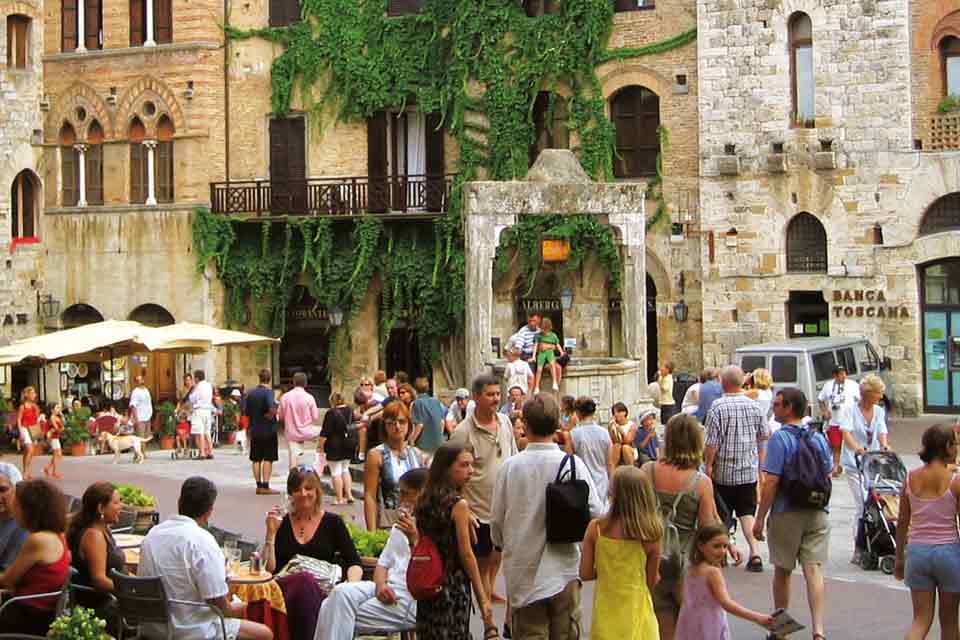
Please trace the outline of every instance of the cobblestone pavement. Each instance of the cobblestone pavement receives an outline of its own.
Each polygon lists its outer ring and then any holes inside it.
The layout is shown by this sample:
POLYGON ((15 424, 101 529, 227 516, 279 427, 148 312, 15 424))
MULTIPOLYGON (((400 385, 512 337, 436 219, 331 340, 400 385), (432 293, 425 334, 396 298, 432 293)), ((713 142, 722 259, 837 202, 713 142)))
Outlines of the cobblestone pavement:
MULTIPOLYGON (((247 459, 233 447, 221 447, 212 461, 172 460, 167 452, 151 449, 144 464, 134 465, 129 454, 123 455, 119 464, 112 464, 112 456, 64 458, 62 487, 68 493, 79 496, 87 485, 101 479, 138 484, 158 497, 162 518, 175 514, 180 482, 190 475, 201 474, 213 480, 221 490, 212 520, 219 527, 242 532, 246 539, 263 540, 264 513, 283 496, 257 496, 247 459)), ((891 577, 877 571, 866 572, 849 563, 853 545, 852 534, 853 500, 843 479, 835 487, 831 504, 830 559, 826 567, 827 583, 827 636, 833 640, 872 637, 884 639, 902 637, 909 624, 911 608, 908 591, 891 577)), ((761 574, 751 574, 738 567, 726 570, 728 586, 734 598, 746 606, 762 610, 773 608, 770 587, 772 575, 764 548, 765 571, 761 574)), ((891 444, 901 454, 909 469, 920 465, 916 453, 923 428, 935 422, 935 418, 894 421, 891 427, 891 444)), ((792 613, 805 625, 810 621, 802 580, 798 570, 794 576, 792 613)), ((738 619, 730 619, 734 638, 762 638, 764 633, 758 628, 738 619)), ((287 468, 285 451, 281 451, 281 459, 274 469, 273 487, 282 491, 287 468)), ((356 522, 363 522, 359 499, 355 505, 329 508, 356 522)), ((583 592, 584 629, 588 631, 593 589, 588 583, 583 592)), ((42 457, 34 462, 34 471, 38 474, 46 459, 42 457)), ((475 637, 482 637, 480 620, 474 619, 475 637)), ((11 454, 3 455, 4 461, 19 462, 11 454)), ((498 618, 502 620, 503 608, 497 607, 498 618)), ((354 489, 357 494, 361 484, 354 482, 354 489)), ((738 536, 738 544, 744 549, 743 539, 738 536)), ((795 637, 810 637, 805 631, 795 637)), ((935 626, 931 638, 939 634, 935 626)))

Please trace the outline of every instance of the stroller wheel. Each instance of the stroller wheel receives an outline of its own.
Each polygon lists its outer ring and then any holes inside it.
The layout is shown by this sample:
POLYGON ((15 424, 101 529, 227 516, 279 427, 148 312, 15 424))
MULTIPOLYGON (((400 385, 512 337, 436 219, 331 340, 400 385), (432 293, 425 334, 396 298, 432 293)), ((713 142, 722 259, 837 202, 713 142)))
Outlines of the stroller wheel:
POLYGON ((866 571, 876 570, 878 566, 877 556, 873 552, 864 551, 861 553, 860 564, 861 568, 866 571))
POLYGON ((891 575, 893 574, 895 565, 895 557, 891 555, 887 555, 880 558, 879 563, 879 568, 884 574, 891 575))

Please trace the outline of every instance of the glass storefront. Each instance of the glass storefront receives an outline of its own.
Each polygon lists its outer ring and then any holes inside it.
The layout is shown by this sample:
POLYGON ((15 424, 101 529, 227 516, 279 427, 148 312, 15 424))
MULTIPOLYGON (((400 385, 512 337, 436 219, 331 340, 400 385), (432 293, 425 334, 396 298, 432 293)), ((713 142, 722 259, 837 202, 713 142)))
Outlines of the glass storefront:
POLYGON ((931 412, 960 413, 960 257, 934 263, 921 267, 921 295, 923 331, 924 409, 931 412))

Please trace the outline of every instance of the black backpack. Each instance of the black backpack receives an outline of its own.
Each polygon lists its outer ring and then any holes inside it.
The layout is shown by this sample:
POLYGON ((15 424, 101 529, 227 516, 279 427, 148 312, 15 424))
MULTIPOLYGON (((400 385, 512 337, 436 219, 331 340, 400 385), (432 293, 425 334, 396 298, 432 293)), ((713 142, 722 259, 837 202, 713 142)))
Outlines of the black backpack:
POLYGON ((814 441, 815 435, 812 430, 787 425, 788 432, 797 440, 797 447, 795 451, 785 463, 780 483, 790 505, 799 510, 822 509, 828 505, 831 496, 832 484, 829 470, 825 471, 820 452, 814 441))
POLYGON ((546 488, 546 534, 547 542, 557 544, 581 542, 591 519, 589 508, 589 485, 584 479, 577 479, 576 473, 575 458, 568 453, 564 458, 558 470, 555 482, 549 483, 546 488), (570 467, 567 471, 563 471, 569 460, 570 467), (569 473, 569 481, 564 479, 569 473))

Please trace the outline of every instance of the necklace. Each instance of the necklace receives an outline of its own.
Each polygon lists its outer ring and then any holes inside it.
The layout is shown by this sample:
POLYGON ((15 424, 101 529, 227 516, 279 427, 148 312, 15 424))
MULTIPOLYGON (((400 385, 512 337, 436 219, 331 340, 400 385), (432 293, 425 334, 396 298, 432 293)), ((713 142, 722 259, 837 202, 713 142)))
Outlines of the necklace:
POLYGON ((307 528, 312 520, 312 516, 307 516, 304 518, 292 518, 291 523, 296 525, 299 539, 303 539, 305 536, 307 528))

